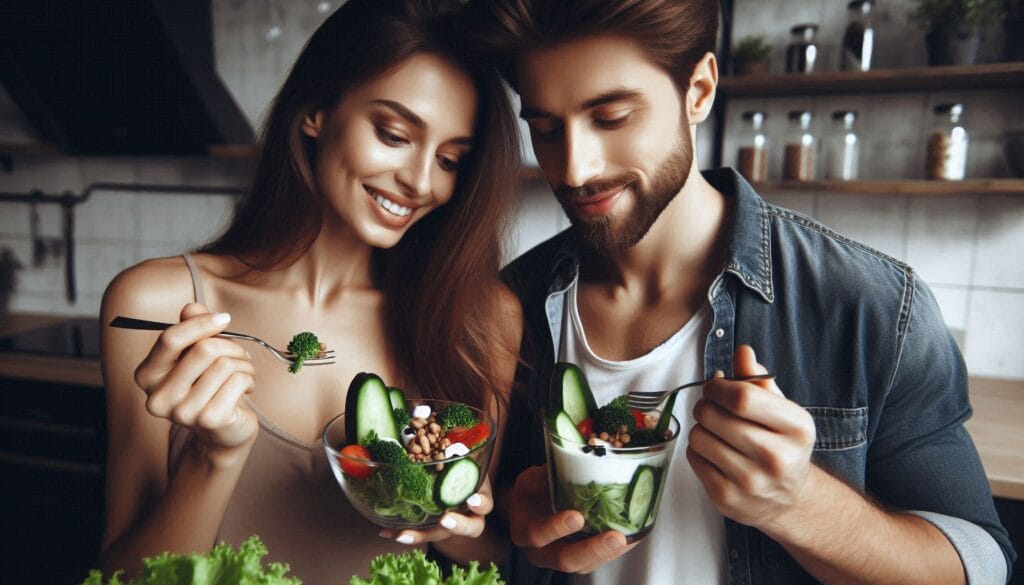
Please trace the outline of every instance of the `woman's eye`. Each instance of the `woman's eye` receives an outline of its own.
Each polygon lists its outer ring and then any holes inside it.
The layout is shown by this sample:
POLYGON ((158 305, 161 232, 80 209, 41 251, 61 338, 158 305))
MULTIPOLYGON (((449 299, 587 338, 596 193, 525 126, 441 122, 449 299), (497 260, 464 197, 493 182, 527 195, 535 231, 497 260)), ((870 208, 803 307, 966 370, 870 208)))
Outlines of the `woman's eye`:
POLYGON ((532 137, 536 139, 549 140, 556 137, 561 129, 561 125, 551 120, 530 120, 528 123, 532 137))
POLYGON ((403 145, 407 143, 407 140, 402 136, 391 131, 385 127, 378 126, 376 129, 376 133, 379 139, 384 143, 388 145, 395 146, 403 145))
POLYGON ((459 170, 459 162, 444 156, 438 156, 438 163, 440 168, 446 172, 453 173, 459 170))

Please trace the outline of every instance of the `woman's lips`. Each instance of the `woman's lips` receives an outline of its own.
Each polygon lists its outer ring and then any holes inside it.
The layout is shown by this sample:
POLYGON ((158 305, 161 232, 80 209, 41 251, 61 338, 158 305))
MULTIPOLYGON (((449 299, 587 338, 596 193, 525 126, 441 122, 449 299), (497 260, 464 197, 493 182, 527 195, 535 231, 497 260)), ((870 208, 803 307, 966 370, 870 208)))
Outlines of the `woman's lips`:
POLYGON ((417 208, 409 206, 403 206, 387 196, 383 192, 364 186, 368 196, 369 203, 378 219, 384 224, 389 227, 396 228, 402 228, 408 225, 412 218, 417 208))

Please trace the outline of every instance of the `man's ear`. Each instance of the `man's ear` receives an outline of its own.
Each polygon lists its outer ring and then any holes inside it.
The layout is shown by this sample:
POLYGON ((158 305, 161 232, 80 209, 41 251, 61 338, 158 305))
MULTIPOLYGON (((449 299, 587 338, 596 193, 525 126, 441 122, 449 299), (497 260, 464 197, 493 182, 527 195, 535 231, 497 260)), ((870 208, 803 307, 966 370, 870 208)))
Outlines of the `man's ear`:
POLYGON ((317 139, 321 130, 324 118, 323 112, 320 110, 309 113, 304 116, 301 128, 303 133, 312 138, 317 139))
POLYGON ((717 60, 714 54, 709 52, 696 64, 689 82, 690 87, 687 93, 687 113, 690 124, 698 124, 704 121, 711 112, 717 88, 718 78, 717 60))

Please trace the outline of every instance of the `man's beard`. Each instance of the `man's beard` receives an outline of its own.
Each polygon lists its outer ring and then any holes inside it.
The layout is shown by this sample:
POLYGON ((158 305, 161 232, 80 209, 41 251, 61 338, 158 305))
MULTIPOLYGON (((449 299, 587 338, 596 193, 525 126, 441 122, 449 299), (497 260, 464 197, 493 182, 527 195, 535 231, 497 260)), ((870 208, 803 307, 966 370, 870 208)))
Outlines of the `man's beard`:
POLYGON ((681 124, 680 137, 668 159, 659 167, 652 177, 652 183, 649 190, 641 190, 638 178, 631 172, 615 178, 591 182, 577 188, 570 188, 564 185, 557 190, 557 198, 573 224, 575 234, 580 243, 600 255, 611 257, 631 248, 642 240, 660 215, 683 187, 688 179, 693 157, 692 141, 686 124, 681 124), (577 197, 591 196, 624 188, 634 194, 634 207, 627 216, 617 217, 608 215, 586 218, 578 217, 573 209, 571 201, 577 197))

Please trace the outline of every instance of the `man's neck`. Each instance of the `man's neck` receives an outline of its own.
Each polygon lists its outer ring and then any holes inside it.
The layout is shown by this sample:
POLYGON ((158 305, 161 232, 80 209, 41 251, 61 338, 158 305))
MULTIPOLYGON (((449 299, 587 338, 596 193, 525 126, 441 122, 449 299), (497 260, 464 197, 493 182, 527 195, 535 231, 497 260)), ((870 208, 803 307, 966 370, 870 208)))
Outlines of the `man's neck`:
POLYGON ((704 291, 725 263, 728 236, 726 218, 728 210, 725 198, 694 168, 682 190, 664 210, 641 242, 629 249, 613 257, 586 256, 582 266, 582 278, 590 285, 615 289, 634 297, 638 296, 655 299, 667 291, 693 287, 699 281, 704 291))

